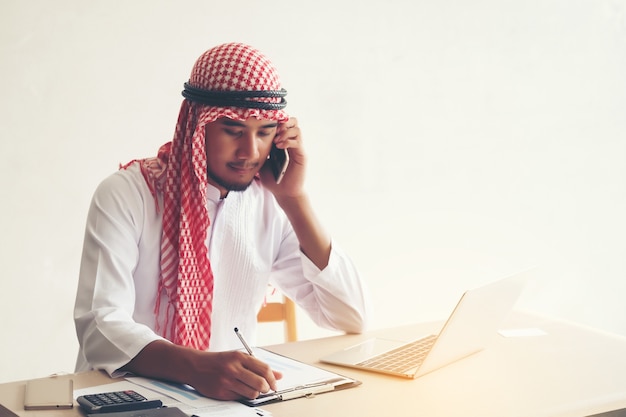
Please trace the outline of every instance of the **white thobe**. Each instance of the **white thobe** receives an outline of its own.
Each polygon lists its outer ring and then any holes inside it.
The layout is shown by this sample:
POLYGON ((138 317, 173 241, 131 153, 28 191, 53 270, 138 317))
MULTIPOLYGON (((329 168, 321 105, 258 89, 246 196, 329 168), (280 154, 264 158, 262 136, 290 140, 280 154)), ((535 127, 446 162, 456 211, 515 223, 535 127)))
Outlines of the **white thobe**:
MULTIPOLYGON (((233 330, 236 326, 252 344, 256 339, 256 315, 262 305, 269 284, 273 285, 303 308, 315 323, 322 327, 349 332, 361 332, 365 326, 369 308, 364 284, 353 264, 333 241, 329 265, 321 271, 300 251, 297 238, 288 220, 270 193, 255 180, 245 192, 229 192, 227 198, 220 200, 218 190, 209 185, 207 205, 211 221, 207 241, 214 278, 213 307, 211 317, 211 336, 209 350, 218 351, 242 348, 233 330)), ((160 312, 155 313, 160 270, 160 250, 162 226, 162 199, 158 207, 136 163, 127 169, 118 171, 102 182, 95 192, 88 214, 74 316, 80 348, 76 370, 103 369, 113 376, 119 375, 118 369, 127 363, 152 341, 164 338, 156 330, 157 323, 166 323, 168 301, 162 293, 160 312)), ((169 324, 173 320, 170 310, 169 324)))

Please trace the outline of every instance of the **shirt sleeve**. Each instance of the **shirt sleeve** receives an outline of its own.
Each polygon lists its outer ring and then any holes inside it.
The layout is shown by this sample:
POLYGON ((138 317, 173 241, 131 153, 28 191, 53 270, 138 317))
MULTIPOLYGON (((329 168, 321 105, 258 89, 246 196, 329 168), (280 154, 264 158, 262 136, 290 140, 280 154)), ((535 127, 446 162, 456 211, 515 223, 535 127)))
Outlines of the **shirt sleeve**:
POLYGON ((87 219, 74 314, 75 325, 80 348, 77 370, 94 369, 103 369, 111 375, 120 375, 115 371, 127 363, 152 341, 162 339, 145 323, 138 322, 134 317, 136 288, 133 274, 139 262, 139 241, 142 237, 145 220, 145 211, 141 198, 152 198, 150 194, 142 195, 133 176, 118 172, 102 182, 94 194, 87 219))
POLYGON ((297 262, 282 261, 276 264, 277 270, 273 271, 272 282, 288 297, 298 304, 318 326, 329 329, 343 331, 350 333, 362 333, 367 327, 371 306, 368 291, 364 282, 351 260, 333 240, 331 247, 331 252, 328 265, 322 270, 318 269, 315 265, 305 254, 300 251, 294 232, 284 242, 285 248, 280 251, 293 250, 300 256, 297 262), (300 270, 294 268, 295 264, 300 270))

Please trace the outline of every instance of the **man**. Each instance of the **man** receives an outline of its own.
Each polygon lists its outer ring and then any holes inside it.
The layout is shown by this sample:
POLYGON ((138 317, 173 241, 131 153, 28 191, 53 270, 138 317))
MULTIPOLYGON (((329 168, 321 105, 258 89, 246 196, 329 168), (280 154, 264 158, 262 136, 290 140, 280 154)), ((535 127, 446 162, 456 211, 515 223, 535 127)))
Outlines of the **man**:
POLYGON ((80 349, 76 370, 103 369, 113 376, 132 374, 189 384, 206 396, 221 399, 253 398, 273 388, 281 375, 266 364, 240 351, 241 345, 233 330, 235 326, 253 343, 256 332, 256 315, 264 300, 268 284, 272 284, 302 307, 319 326, 350 332, 362 332, 368 311, 364 286, 349 258, 336 245, 318 222, 303 187, 306 162, 298 120, 285 114, 285 94, 273 65, 260 52, 245 44, 229 43, 208 50, 196 61, 185 89, 174 138, 160 149, 157 157, 132 161, 100 184, 93 197, 88 216, 74 316, 80 349), (268 160, 273 144, 279 153, 286 148, 290 162, 283 178, 278 184, 270 169, 268 160))

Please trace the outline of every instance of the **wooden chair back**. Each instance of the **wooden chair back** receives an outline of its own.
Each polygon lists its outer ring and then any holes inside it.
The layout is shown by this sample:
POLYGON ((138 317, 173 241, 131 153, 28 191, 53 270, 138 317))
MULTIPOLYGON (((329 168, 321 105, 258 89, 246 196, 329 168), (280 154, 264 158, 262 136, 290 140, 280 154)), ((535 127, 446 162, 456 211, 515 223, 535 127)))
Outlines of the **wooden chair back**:
POLYGON ((285 336, 285 340, 288 342, 297 341, 296 311, 296 307, 294 302, 290 299, 282 295, 282 301, 275 301, 266 303, 259 312, 257 316, 257 320, 259 323, 270 322, 284 322, 285 336))

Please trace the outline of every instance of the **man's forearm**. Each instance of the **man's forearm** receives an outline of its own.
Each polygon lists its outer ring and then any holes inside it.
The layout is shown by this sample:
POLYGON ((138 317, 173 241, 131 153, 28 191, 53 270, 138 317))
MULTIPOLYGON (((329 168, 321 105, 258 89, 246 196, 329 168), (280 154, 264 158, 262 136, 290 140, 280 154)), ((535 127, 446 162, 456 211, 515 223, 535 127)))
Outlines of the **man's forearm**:
POLYGON ((136 356, 119 370, 151 378, 166 380, 179 383, 191 383, 187 379, 190 374, 189 370, 193 368, 193 357, 196 353, 195 349, 179 346, 163 340, 157 340, 150 343, 136 356))
POLYGON ((304 195, 300 197, 287 197, 279 199, 278 203, 286 214, 291 224, 298 239, 302 251, 321 271, 328 265, 331 249, 331 241, 330 237, 326 232, 317 218, 309 201, 308 196, 304 195))

